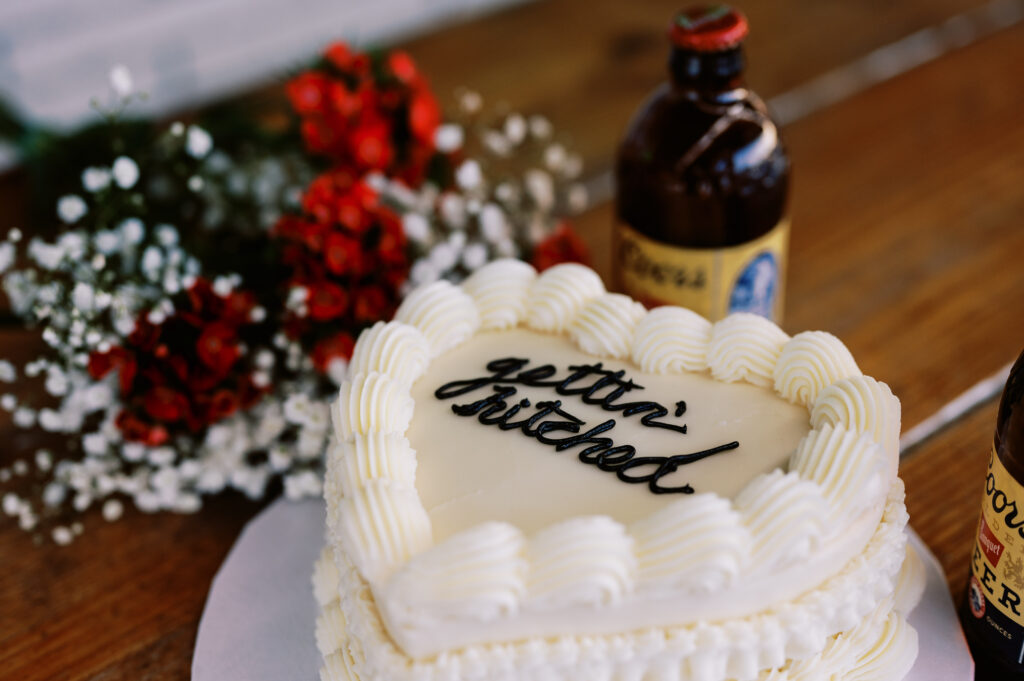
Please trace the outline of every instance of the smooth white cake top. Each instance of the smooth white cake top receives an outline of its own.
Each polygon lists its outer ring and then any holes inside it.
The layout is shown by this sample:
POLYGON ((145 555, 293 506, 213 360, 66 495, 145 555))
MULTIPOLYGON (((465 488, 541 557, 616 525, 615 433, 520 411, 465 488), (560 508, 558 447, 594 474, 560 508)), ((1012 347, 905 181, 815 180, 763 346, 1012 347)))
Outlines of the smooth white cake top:
MULTIPOLYGON (((528 398, 531 406, 519 409, 505 424, 528 420, 544 402, 559 400, 561 411, 585 422, 576 429, 581 433, 612 420, 614 426, 600 434, 618 445, 635 446, 637 457, 664 457, 696 453, 735 442, 738 446, 683 466, 658 480, 665 488, 689 485, 697 493, 710 492, 731 499, 756 475, 784 466, 810 428, 807 409, 788 403, 766 390, 746 384, 726 384, 700 374, 672 375, 645 373, 627 361, 600 359, 582 352, 567 338, 519 328, 502 332, 482 332, 436 359, 411 389, 416 411, 406 435, 416 453, 416 488, 433 525, 435 542, 483 521, 509 521, 529 535, 557 522, 580 515, 606 515, 624 524, 640 520, 680 498, 680 493, 653 494, 646 483, 625 483, 613 472, 580 461, 579 455, 587 443, 561 451, 523 433, 521 428, 505 430, 479 422, 479 412, 459 417, 452 406, 465 406, 497 394, 494 386, 513 388, 516 394, 503 399, 499 415, 528 398), (607 378, 599 373, 582 374, 569 368, 600 364, 603 371, 625 371, 618 381, 633 381, 637 386, 614 401, 620 404, 649 401, 664 405, 670 412, 658 422, 686 427, 686 433, 641 424, 648 411, 630 416, 583 401, 581 394, 561 395, 552 387, 531 387, 515 380, 521 372, 549 365, 555 368, 553 379, 560 380, 577 373, 583 377, 569 385, 580 390, 607 378), (436 391, 451 382, 495 376, 488 363, 516 358, 529 363, 501 379, 448 399, 437 398, 436 391), (679 402, 685 402, 685 411, 676 417, 679 402)), ((593 400, 609 395, 615 386, 611 383, 591 393, 593 400)), ((538 422, 566 421, 566 417, 553 415, 538 422)), ((551 438, 565 438, 569 433, 551 433, 551 438)))

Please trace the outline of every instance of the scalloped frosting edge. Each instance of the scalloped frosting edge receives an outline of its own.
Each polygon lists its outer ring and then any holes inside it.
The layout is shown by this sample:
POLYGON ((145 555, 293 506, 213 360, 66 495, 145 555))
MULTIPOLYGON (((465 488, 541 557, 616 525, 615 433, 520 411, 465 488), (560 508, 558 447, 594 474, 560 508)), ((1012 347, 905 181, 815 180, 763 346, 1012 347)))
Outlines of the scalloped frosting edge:
POLYGON ((899 679, 916 657, 917 639, 896 603, 913 603, 913 597, 904 597, 907 516, 898 482, 889 496, 885 513, 863 553, 817 588, 780 607, 720 623, 702 623, 681 627, 645 630, 602 636, 563 636, 508 643, 474 645, 421 660, 411 660, 388 635, 371 588, 345 554, 326 547, 314 570, 313 588, 322 611, 317 621, 317 642, 324 661, 322 681, 485 681, 543 678, 552 681, 582 681, 597 678, 622 681, 655 675, 657 679, 705 681, 812 681, 832 674, 884 669, 899 679))

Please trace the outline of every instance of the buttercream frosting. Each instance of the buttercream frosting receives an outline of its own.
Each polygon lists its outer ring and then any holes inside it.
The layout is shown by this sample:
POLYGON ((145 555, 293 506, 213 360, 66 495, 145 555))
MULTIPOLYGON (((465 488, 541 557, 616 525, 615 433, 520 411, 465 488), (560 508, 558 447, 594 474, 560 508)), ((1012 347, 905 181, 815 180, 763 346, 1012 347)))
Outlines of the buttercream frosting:
POLYGON ((414 290, 402 302, 395 314, 395 320, 419 329, 429 342, 432 356, 436 356, 456 346, 475 332, 480 327, 480 314, 472 298, 461 288, 441 279, 414 290))
POLYGON ((605 288, 599 276, 592 270, 584 266, 573 263, 555 265, 547 270, 530 285, 527 294, 527 324, 532 329, 544 332, 563 332, 588 302, 604 294, 605 288))
POLYGON ((332 410, 336 442, 329 447, 326 481, 328 537, 336 569, 316 568, 317 581, 338 579, 339 590, 318 587, 317 598, 327 612, 339 593, 338 608, 318 629, 318 638, 344 641, 321 644, 327 678, 446 681, 656 677, 707 681, 808 678, 794 663, 823 668, 897 669, 911 647, 900 610, 889 603, 904 556, 902 483, 895 477, 900 406, 886 386, 862 375, 843 343, 823 331, 789 336, 776 325, 755 315, 735 314, 714 324, 678 307, 648 312, 625 296, 606 293, 598 275, 578 264, 558 265, 538 275, 528 266, 502 260, 461 286, 439 281, 410 293, 391 323, 374 325, 357 344, 350 373, 332 410), (828 642, 863 625, 871 647, 828 642))
POLYGON ((707 354, 707 362, 714 379, 728 382, 745 381, 755 385, 767 387, 772 385, 776 362, 790 337, 771 321, 750 313, 735 313, 717 322, 713 326, 707 354))
POLYGON ((536 270, 530 265, 518 259, 500 259, 484 265, 469 276, 462 284, 462 288, 473 300, 479 310, 482 330, 502 330, 514 327, 524 320, 527 312, 527 294, 531 285, 537 276, 536 270))
POLYGON ((649 311, 636 327, 632 356, 634 363, 647 373, 680 374, 686 372, 701 372, 707 368, 707 354, 712 332, 711 322, 689 309, 672 306, 663 306, 649 311))

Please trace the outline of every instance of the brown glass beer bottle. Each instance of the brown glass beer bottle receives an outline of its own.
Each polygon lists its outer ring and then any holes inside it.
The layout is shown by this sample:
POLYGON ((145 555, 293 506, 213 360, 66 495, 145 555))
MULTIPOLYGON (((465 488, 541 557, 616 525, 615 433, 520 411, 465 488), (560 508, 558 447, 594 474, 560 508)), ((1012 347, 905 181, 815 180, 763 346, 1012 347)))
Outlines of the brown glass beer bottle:
POLYGON ((1024 352, 1012 367, 999 407, 993 446, 990 454, 979 523, 971 558, 971 571, 961 607, 961 621, 976 664, 976 680, 1024 681, 1024 352))
POLYGON ((620 146, 616 167, 617 195, 613 269, 617 288, 648 305, 672 304, 688 307, 715 320, 733 311, 751 311, 779 321, 781 315, 788 240, 786 210, 790 164, 777 130, 761 100, 743 85, 744 58, 741 44, 747 33, 747 19, 735 9, 721 5, 681 11, 671 25, 670 80, 657 89, 635 115, 620 146))

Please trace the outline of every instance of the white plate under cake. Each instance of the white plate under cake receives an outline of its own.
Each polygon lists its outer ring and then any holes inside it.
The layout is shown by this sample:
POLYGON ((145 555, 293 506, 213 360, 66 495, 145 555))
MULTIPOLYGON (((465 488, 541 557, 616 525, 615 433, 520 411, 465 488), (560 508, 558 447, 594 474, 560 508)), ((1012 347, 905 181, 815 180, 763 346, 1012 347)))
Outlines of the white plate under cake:
POLYGON ((314 573, 314 586, 322 611, 316 628, 325 679, 369 681, 683 680, 902 679, 916 658, 916 635, 903 618, 920 592, 920 567, 904 559, 906 513, 897 472, 900 407, 887 385, 863 375, 841 341, 823 331, 788 335, 764 318, 739 313, 714 324, 685 309, 665 307, 649 311, 627 297, 606 292, 598 275, 581 265, 559 265, 539 275, 522 261, 489 263, 460 286, 441 281, 411 292, 391 323, 379 323, 361 335, 333 412, 335 428, 326 474, 327 545, 314 573))

